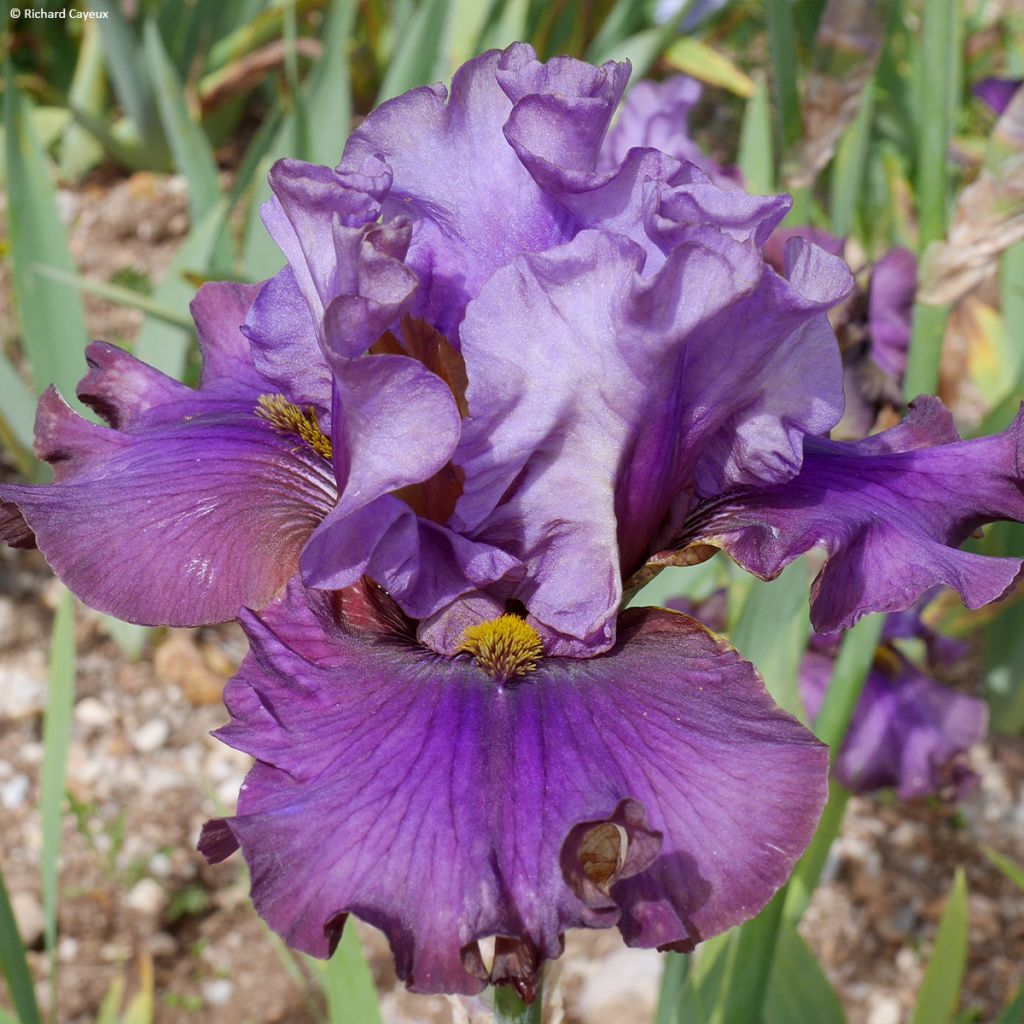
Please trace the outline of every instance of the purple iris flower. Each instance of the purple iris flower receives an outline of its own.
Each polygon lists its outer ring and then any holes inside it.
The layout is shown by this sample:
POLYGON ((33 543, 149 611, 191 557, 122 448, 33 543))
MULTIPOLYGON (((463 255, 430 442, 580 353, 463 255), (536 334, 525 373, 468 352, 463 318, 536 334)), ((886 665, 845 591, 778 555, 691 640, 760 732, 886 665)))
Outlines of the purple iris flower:
POLYGON ((995 114, 1000 115, 1006 110, 1017 91, 1024 83, 1024 79, 1013 79, 990 77, 980 81, 972 87, 972 92, 992 109, 995 114))
MULTIPOLYGON (((901 799, 910 800, 935 795, 948 795, 957 800, 977 784, 977 776, 964 764, 963 754, 986 735, 988 712, 985 702, 942 685, 906 657, 891 641, 912 636, 926 641, 928 667, 934 670, 964 657, 967 648, 930 631, 913 610, 888 617, 874 663, 865 680, 864 689, 835 762, 835 775, 846 788, 861 794, 894 787, 901 799)), ((831 676, 840 637, 836 634, 814 636, 800 669, 800 690, 808 716, 815 717, 820 709, 831 676)))
POLYGON ((36 450, 55 467, 52 486, 3 486, 0 530, 14 544, 37 544, 62 579, 88 603, 134 621, 187 625, 239 616, 253 649, 225 694, 232 720, 219 735, 256 758, 233 817, 208 824, 200 847, 214 861, 242 846, 260 914, 298 950, 328 956, 349 912, 379 926, 391 941, 400 975, 418 991, 477 992, 490 980, 531 993, 540 963, 559 954, 566 927, 617 925, 630 944, 685 949, 756 914, 783 882, 812 834, 825 797, 827 751, 797 722, 774 706, 751 665, 691 618, 655 608, 620 612, 629 579, 649 566, 698 560, 718 546, 765 578, 814 544, 831 554, 813 593, 815 623, 834 630, 871 611, 904 608, 938 581, 954 584, 973 608, 1012 587, 1022 563, 965 554, 956 547, 984 521, 1023 518, 1018 421, 1000 437, 960 443, 939 403, 924 399, 903 426, 856 445, 826 439, 843 410, 841 359, 826 314, 852 286, 844 263, 801 238, 788 242, 781 275, 761 252, 790 200, 717 187, 700 168, 652 148, 632 148, 609 161, 604 141, 630 69, 557 58, 543 64, 521 43, 464 64, 450 85, 416 89, 375 109, 352 135, 336 170, 285 160, 274 166, 264 220, 288 264, 263 286, 205 285, 193 306, 205 363, 200 388, 192 391, 112 346, 93 345, 79 394, 110 426, 81 420, 53 390, 40 403, 36 450), (479 940, 495 936, 493 960, 483 957, 479 940))
MULTIPOLYGON (((984 701, 962 694, 936 681, 928 672, 951 667, 968 655, 967 646, 933 631, 920 615, 932 595, 928 596, 907 610, 887 616, 874 662, 834 763, 835 776, 843 786, 859 794, 894 788, 903 800, 942 795, 959 799, 977 784, 977 777, 965 764, 963 754, 985 736, 989 712, 984 701), (908 639, 924 641, 926 668, 917 667, 893 642, 908 639)), ((816 719, 827 692, 842 637, 840 633, 813 634, 800 668, 799 689, 809 721, 816 719)), ((717 632, 727 627, 727 592, 722 588, 697 604, 685 598, 670 599, 666 606, 698 619, 717 632)))

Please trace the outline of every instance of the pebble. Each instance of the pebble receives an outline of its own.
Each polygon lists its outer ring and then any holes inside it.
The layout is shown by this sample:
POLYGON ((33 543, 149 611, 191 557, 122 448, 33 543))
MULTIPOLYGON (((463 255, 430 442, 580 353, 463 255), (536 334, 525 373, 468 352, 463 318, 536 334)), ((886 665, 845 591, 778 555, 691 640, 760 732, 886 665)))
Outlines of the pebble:
POLYGON ((40 901, 34 894, 19 890, 11 895, 11 906, 24 946, 30 947, 36 944, 43 935, 45 920, 43 909, 40 901))
POLYGON ((203 982, 201 986, 202 995, 206 1003, 212 1006, 224 1006, 230 999, 234 990, 234 983, 227 979, 219 979, 203 982))
POLYGON ((178 952, 178 945, 174 937, 170 934, 163 931, 154 933, 149 939, 148 946, 150 955, 154 957, 171 956, 178 952))
POLYGON ((79 701, 75 707, 74 715, 77 722, 85 729, 98 729, 110 724, 114 716, 112 711, 101 701, 92 697, 86 697, 79 701))
POLYGON ((152 753, 161 748, 166 743, 171 729, 165 719, 155 718, 147 722, 135 731, 131 737, 132 746, 140 753, 152 753))
POLYGON ((161 878, 169 877, 171 873, 171 857, 166 853, 162 852, 158 852, 151 857, 148 863, 148 868, 152 875, 161 878))
POLYGON ((22 774, 18 774, 0 786, 0 802, 6 810, 13 811, 22 806, 28 793, 30 784, 28 776, 22 774))
POLYGON ((167 904, 167 895, 158 882, 150 878, 143 878, 129 892, 126 899, 126 903, 129 908, 143 915, 153 917, 157 916, 167 904))
POLYGON ((880 996, 873 1000, 866 1024, 900 1024, 901 1014, 901 1006, 899 1000, 892 996, 880 996))
POLYGON ((0 677, 5 683, 0 689, 0 719, 12 722, 34 717, 42 713, 46 704, 46 672, 45 661, 41 659, 24 659, 17 663, 12 659, 0 659, 0 677))
POLYGON ((57 953, 59 960, 63 963, 69 963, 74 961, 77 957, 79 950, 79 942, 71 936, 65 936, 60 939, 57 946, 57 953))
POLYGON ((231 666, 224 672, 213 671, 196 643, 193 632, 175 630, 157 648, 154 654, 154 667, 161 680, 173 684, 193 706, 220 704, 226 679, 231 673, 231 666))

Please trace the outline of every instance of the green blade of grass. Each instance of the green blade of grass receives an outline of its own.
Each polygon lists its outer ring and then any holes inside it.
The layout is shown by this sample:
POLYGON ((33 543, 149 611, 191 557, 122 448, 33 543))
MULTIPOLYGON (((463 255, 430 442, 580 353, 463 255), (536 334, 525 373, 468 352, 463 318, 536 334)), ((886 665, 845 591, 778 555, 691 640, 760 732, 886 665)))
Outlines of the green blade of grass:
POLYGON ((941 919, 935 945, 919 993, 911 1024, 948 1024, 953 1018, 957 1005, 966 961, 968 917, 968 896, 965 875, 962 868, 957 868, 953 884, 941 919))
POLYGON ((113 0, 90 0, 90 6, 97 11, 104 12, 104 16, 99 22, 104 55, 111 81, 121 107, 126 112, 134 127, 138 140, 157 165, 165 161, 168 154, 151 83, 142 62, 140 49, 133 31, 121 10, 121 5, 113 0))
POLYGON ((7 358, 0 352, 0 393, 4 396, 0 411, 0 445, 11 454, 20 472, 27 476, 32 476, 37 462, 32 454, 35 412, 35 397, 7 358))
POLYGON ((306 107, 311 124, 316 127, 311 136, 309 160, 334 167, 339 161, 350 130, 352 113, 351 74, 348 50, 357 8, 356 0, 333 0, 329 8, 322 39, 324 47, 323 55, 310 72, 306 88, 306 107))
MULTIPOLYGON (((279 37, 282 33, 285 14, 285 4, 275 4, 266 7, 248 21, 221 38, 210 49, 205 68, 206 73, 211 73, 237 60, 261 46, 279 37)), ((301 14, 310 9, 317 0, 296 0, 296 13, 301 14)))
POLYGON ((828 799, 812 841, 797 864, 786 887, 786 897, 783 914, 785 922, 794 926, 798 923, 809 905, 814 891, 819 882, 833 842, 839 833, 850 793, 834 781, 830 781, 828 799))
MULTIPOLYGON (((144 46, 165 135, 169 142, 176 168, 187 179, 190 215, 193 226, 199 224, 220 201, 222 196, 218 176, 218 167, 209 142, 201 126, 191 116, 182 85, 175 68, 164 47, 155 21, 147 20, 144 30, 144 46)), ((218 233, 211 259, 217 267, 227 267, 232 263, 231 237, 223 230, 218 233)))
POLYGON ((903 392, 905 400, 910 401, 922 394, 932 394, 938 390, 940 364, 946 325, 950 310, 950 306, 937 306, 915 303, 913 309, 911 337, 903 392))
POLYGON ((713 86, 725 89, 742 98, 749 99, 755 94, 756 88, 754 81, 731 60, 719 51, 692 36, 683 36, 674 40, 665 50, 664 61, 674 69, 713 86))
POLYGON ((641 29, 644 23, 643 7, 634 0, 616 0, 615 4, 608 13, 586 51, 586 59, 592 63, 599 63, 605 54, 613 52, 621 42, 641 29))
MULTIPOLYGON (((348 57, 348 48, 356 7, 354 0, 332 0, 323 36, 324 50, 321 58, 310 73, 303 100, 305 114, 318 129, 308 137, 309 159, 334 166, 340 159, 351 124, 351 75, 348 57)), ((284 258, 264 228, 260 216, 260 206, 271 196, 266 176, 276 158, 296 155, 301 142, 294 109, 279 125, 272 135, 265 135, 262 129, 252 141, 243 166, 245 175, 256 182, 248 208, 242 261, 246 276, 252 280, 263 280, 272 276, 283 266, 284 258)), ((243 174, 240 170, 236 191, 243 184, 243 174)), ((229 208, 234 208, 234 196, 229 208)))
POLYGON ((798 687, 799 668, 808 640, 810 625, 807 601, 808 581, 807 565, 803 559, 798 559, 784 570, 778 578, 770 583, 755 580, 730 638, 742 655, 758 667, 774 700, 785 710, 802 720, 806 718, 798 687))
POLYGON ((192 325, 191 319, 186 313, 176 311, 141 293, 122 286, 91 280, 75 273, 70 273, 51 266, 39 266, 35 269, 39 275, 67 285, 70 287, 128 308, 139 310, 148 316, 172 326, 190 329, 192 325))
POLYGON ((729 982, 738 931, 734 929, 700 944, 688 968, 685 980, 679 992, 674 1018, 668 1018, 678 1024, 689 1024, 696 1021, 705 1022, 713 1019, 713 1011, 720 1003, 719 995, 729 982))
MULTIPOLYGON (((919 144, 917 168, 918 254, 923 258, 928 246, 945 235, 949 181, 947 153, 952 130, 952 94, 951 77, 957 74, 955 65, 959 62, 956 0, 925 0, 923 18, 923 40, 920 51, 922 81, 918 114, 919 144)), ((932 393, 937 389, 943 337, 949 310, 944 306, 927 306, 917 302, 913 312, 912 331, 903 395, 909 400, 922 393, 932 393)))
POLYGON ((17 1013, 20 1024, 39 1024, 40 1020, 32 979, 2 873, 0 873, 0 962, 7 984, 12 1004, 17 1013))
POLYGON ((827 1022, 831 1024, 845 1024, 845 1016, 841 1002, 814 954, 793 926, 784 924, 780 929, 762 1016, 763 1024, 790 1024, 797 1021, 827 1022))
POLYGON ((380 1024, 381 1019, 375 985, 353 922, 349 922, 343 930, 342 936, 334 955, 321 969, 320 977, 327 1003, 329 1024, 346 1024, 351 1021, 358 1021, 362 1024, 380 1024))
POLYGON ((744 178, 747 190, 759 194, 771 194, 775 189, 775 180, 770 107, 767 86, 763 76, 758 76, 755 82, 755 91, 746 104, 741 128, 737 164, 744 178))
MULTIPOLYGON (((101 117, 106 88, 106 81, 99 25, 96 20, 87 20, 84 25, 78 57, 68 99, 69 103, 97 117, 101 117)), ((62 177, 66 179, 78 178, 96 164, 102 156, 102 147, 81 124, 71 123, 65 130, 60 143, 59 166, 62 177)))
POLYGON ((758 916, 739 927, 735 940, 733 958, 728 979, 716 1003, 712 1020, 721 1024, 744 1021, 758 1021, 761 1017, 766 998, 785 898, 785 888, 779 890, 758 916))
MULTIPOLYGON (((169 269, 153 295, 153 302, 164 308, 185 310, 194 295, 195 288, 184 276, 184 272, 195 272, 204 275, 210 271, 228 200, 224 199, 204 216, 203 220, 194 226, 187 240, 175 257, 169 269)), ((153 318, 146 321, 133 349, 136 356, 170 376, 182 380, 193 335, 191 327, 173 327, 166 321, 153 318)))
POLYGON ((193 224, 201 219, 220 199, 217 165, 208 141, 200 126, 191 116, 180 79, 160 37, 156 22, 148 19, 143 30, 144 50, 164 133, 169 143, 176 168, 185 178, 188 185, 189 205, 193 224))
POLYGON ((856 118, 847 130, 837 149, 831 175, 830 188, 830 202, 833 233, 844 236, 851 232, 858 203, 862 191, 869 153, 874 110, 874 79, 867 83, 862 95, 856 118))
POLYGON ((1024 867, 1008 857, 989 847, 983 847, 984 854, 991 862, 995 866, 1020 889, 1024 892, 1024 867))
POLYGON ((883 614, 875 614, 863 618, 846 633, 842 641, 825 697, 813 727, 818 738, 830 747, 834 758, 844 737, 861 694, 881 637, 885 619, 883 614))
POLYGON ((112 981, 104 997, 96 1016, 95 1024, 117 1024, 125 988, 125 977, 119 973, 112 981))
POLYGON ((517 40, 526 38, 530 4, 528 0, 498 0, 491 8, 480 32, 474 52, 482 52, 488 49, 504 47, 517 40))
POLYGON ((448 0, 424 0, 415 13, 407 29, 399 35, 399 41, 389 63, 377 96, 378 103, 398 95, 416 86, 427 84, 434 76, 444 44, 451 7, 448 0))
POLYGON ((792 4, 788 2, 770 2, 765 4, 769 41, 773 85, 778 115, 780 136, 785 150, 796 146, 801 140, 803 130, 797 81, 798 62, 792 4))
POLYGON ((1018 382, 1024 381, 1024 242, 1020 242, 1006 249, 1000 260, 999 282, 1000 288, 1000 307, 1002 312, 1005 335, 1003 352, 1009 357, 1006 367, 1007 377, 1018 382))
POLYGON ((1008 1004, 1004 1007, 996 1021, 996 1024, 1024 1024, 1024 984, 1017 991, 1008 1004))
POLYGON ((284 61, 284 72, 292 107, 292 113, 296 142, 293 155, 299 159, 308 160, 310 156, 310 125, 306 102, 300 82, 298 68, 297 35, 297 21, 295 0, 285 0, 284 9, 285 15, 283 23, 284 61))
POLYGON ((36 264, 47 264, 72 273, 74 268, 61 219, 47 161, 33 129, 24 98, 14 84, 10 61, 5 64, 5 141, 8 197, 8 229, 14 288, 19 309, 24 346, 37 393, 53 382, 68 401, 75 403, 75 386, 84 367, 83 348, 88 340, 81 298, 73 291, 36 273, 36 264))
POLYGON ((679 34, 679 27, 685 19, 693 5, 693 0, 685 0, 676 13, 669 21, 662 25, 641 30, 618 42, 595 59, 595 63, 612 59, 621 61, 628 60, 632 67, 631 80, 635 83, 645 77, 657 61, 677 39, 679 34))
POLYGON ((43 725, 44 754, 40 782, 40 805, 42 824, 41 872, 44 918, 44 935, 50 968, 51 1004, 56 1012, 58 862, 61 836, 66 764, 70 742, 75 675, 74 597, 66 590, 62 596, 54 621, 50 657, 48 696, 43 725))
POLYGON ((678 1017, 677 1012, 681 996, 689 974, 691 961, 690 956, 669 951, 663 954, 663 970, 659 992, 659 997, 653 1024, 676 1024, 678 1017))

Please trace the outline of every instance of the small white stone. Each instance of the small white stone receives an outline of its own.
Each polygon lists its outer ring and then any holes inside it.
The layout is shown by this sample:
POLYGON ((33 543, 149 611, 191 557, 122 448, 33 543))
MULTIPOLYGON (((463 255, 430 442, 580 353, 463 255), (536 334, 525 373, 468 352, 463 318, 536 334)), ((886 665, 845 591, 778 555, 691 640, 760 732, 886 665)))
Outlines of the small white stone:
POLYGON ((163 718, 156 718, 147 722, 134 732, 131 738, 132 746, 140 753, 151 753, 161 748, 169 737, 170 729, 168 724, 163 718))
POLYGON ((878 996, 874 1001, 869 1014, 867 1024, 899 1024, 901 1017, 901 1006, 899 1000, 892 996, 878 996))
POLYGON ((23 944, 27 947, 33 946, 42 936, 45 925, 45 919, 42 905, 35 895, 24 891, 20 891, 11 894, 11 906, 23 944))
POLYGON ((65 936, 59 940, 57 947, 57 953, 59 960, 63 963, 68 963, 72 962, 76 959, 79 948, 79 944, 77 940, 69 936, 65 936))
POLYGON ((168 877, 171 872, 171 860, 167 853, 159 852, 153 855, 149 860, 148 867, 151 874, 157 877, 164 878, 168 877))
POLYGON ((206 1003, 212 1006, 223 1006, 229 1001, 233 993, 234 983, 227 979, 217 979, 202 983, 201 988, 202 995, 206 1003))
POLYGON ((74 715, 77 722, 85 728, 90 729, 100 728, 110 724, 114 716, 112 711, 104 703, 93 697, 86 697, 79 701, 75 707, 74 715))
POLYGON ((163 889, 158 882, 150 878, 144 878, 133 887, 126 898, 126 903, 129 908, 141 914, 151 917, 157 916, 167 903, 167 896, 163 889))
POLYGON ((24 802, 29 790, 29 780, 27 776, 18 773, 0 787, 0 803, 6 809, 12 811, 18 809, 24 802))

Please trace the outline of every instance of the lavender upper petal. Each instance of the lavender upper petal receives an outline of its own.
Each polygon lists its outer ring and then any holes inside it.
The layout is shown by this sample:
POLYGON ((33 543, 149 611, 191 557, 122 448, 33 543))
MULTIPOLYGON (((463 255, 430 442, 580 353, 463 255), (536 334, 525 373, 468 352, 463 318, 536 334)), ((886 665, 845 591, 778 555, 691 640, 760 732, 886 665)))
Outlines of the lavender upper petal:
MULTIPOLYGON (((464 307, 491 273, 520 252, 542 250, 563 240, 565 216, 539 189, 501 132, 513 105, 495 77, 507 55, 492 50, 464 64, 453 77, 450 94, 440 85, 415 89, 376 108, 350 137, 340 165, 342 170, 380 157, 394 177, 382 210, 386 220, 398 214, 412 219, 414 230, 407 261, 421 282, 416 312, 454 340, 464 307)), ((533 55, 529 47, 518 44, 506 52, 533 55)))
POLYGON ((976 528, 993 520, 1024 520, 1024 413, 1001 435, 964 442, 958 438, 951 417, 937 398, 918 398, 903 424, 859 442, 836 442, 807 438, 801 473, 786 485, 735 492, 697 508, 684 532, 686 542, 716 543, 742 566, 764 578, 774 578, 788 562, 813 546, 825 546, 830 558, 812 586, 812 623, 819 632, 849 627, 865 613, 905 609, 940 582, 956 589, 971 609, 1004 596, 1017 580, 1023 564, 1018 559, 986 557, 957 550, 976 528))
POLYGON ((340 508, 332 510, 311 536, 301 558, 302 577, 309 586, 333 591, 354 585, 365 574, 385 587, 405 613, 416 619, 426 619, 477 588, 493 583, 520 568, 517 559, 491 544, 470 540, 447 528, 416 515, 406 503, 391 495, 383 495, 353 512, 340 508))
POLYGON ((254 651, 226 692, 233 721, 219 735, 258 759, 241 793, 238 817, 206 826, 200 848, 217 861, 241 845, 251 868, 254 903, 270 924, 294 947, 319 956, 329 955, 345 913, 354 913, 386 931, 401 975, 416 991, 477 992, 488 980, 475 941, 497 934, 500 949, 492 976, 530 989, 540 961, 558 956, 566 927, 619 925, 631 945, 695 944, 754 914, 782 883, 811 835, 825 795, 826 752, 807 731, 774 707, 751 667, 686 617, 652 610, 627 614, 614 652, 588 661, 546 659, 535 673, 501 687, 467 658, 439 659, 381 634, 356 630, 320 611, 320 632, 294 592, 261 621, 246 617, 254 651), (621 826, 630 840, 624 865, 603 886, 592 883, 579 859, 583 833, 605 821, 621 826))
POLYGON ((286 266, 260 289, 246 317, 242 331, 249 343, 253 362, 260 374, 271 386, 272 391, 285 394, 296 404, 303 407, 312 406, 318 413, 321 423, 328 424, 330 420, 332 389, 332 374, 319 343, 320 331, 307 302, 300 291, 292 267, 286 266))
POLYGON ((455 460, 465 471, 466 482, 453 522, 459 530, 508 549, 530 567, 520 595, 538 621, 593 648, 608 644, 621 591, 620 572, 638 559, 675 501, 687 502, 694 486, 722 487, 732 480, 784 480, 798 469, 803 431, 826 431, 842 409, 837 355, 822 312, 846 282, 824 255, 801 249, 793 258, 794 287, 765 267, 756 248, 715 232, 694 233, 688 244, 679 246, 652 280, 640 276, 644 253, 622 237, 587 231, 556 251, 524 257, 496 273, 469 307, 463 327, 463 352, 469 376, 469 415, 455 460), (572 582, 581 572, 592 582, 583 591, 572 582))

